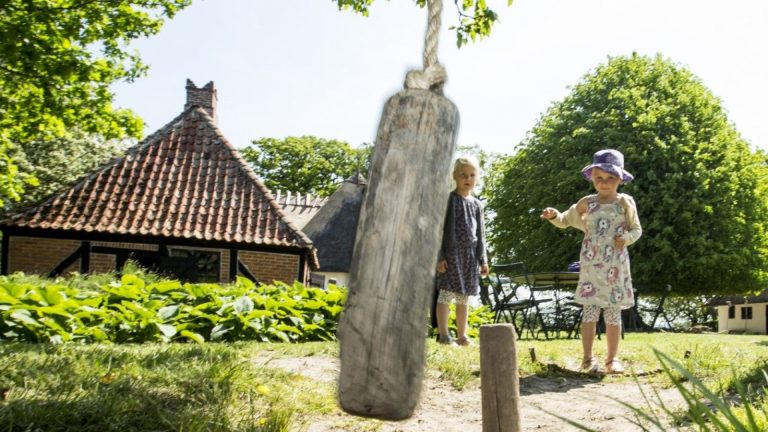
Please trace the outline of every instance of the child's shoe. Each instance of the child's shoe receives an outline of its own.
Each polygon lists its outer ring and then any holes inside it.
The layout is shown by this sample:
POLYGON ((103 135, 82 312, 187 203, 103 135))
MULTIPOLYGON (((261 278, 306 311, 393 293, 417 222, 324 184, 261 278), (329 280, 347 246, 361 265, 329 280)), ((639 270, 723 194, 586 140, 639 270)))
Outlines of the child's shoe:
POLYGON ((581 365, 581 371, 585 373, 596 373, 600 371, 599 364, 596 358, 594 357, 584 358, 581 365))
POLYGON ((625 371, 624 367, 618 359, 615 358, 608 361, 605 365, 607 374, 623 374, 625 371))
POLYGON ((461 346, 474 346, 474 343, 466 336, 462 336, 456 340, 456 343, 461 346))
POLYGON ((458 343, 450 336, 446 336, 444 337, 438 334, 437 338, 437 342, 440 344, 455 346, 458 343))

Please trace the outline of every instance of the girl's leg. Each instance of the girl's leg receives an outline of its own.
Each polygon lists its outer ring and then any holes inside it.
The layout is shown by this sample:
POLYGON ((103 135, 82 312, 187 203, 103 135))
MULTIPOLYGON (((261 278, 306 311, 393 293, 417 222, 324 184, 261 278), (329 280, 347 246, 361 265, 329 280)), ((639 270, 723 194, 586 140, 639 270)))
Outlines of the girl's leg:
POLYGON ((607 352, 606 362, 609 362, 613 360, 618 358, 618 348, 620 340, 621 329, 621 325, 614 325, 606 323, 607 352))
POLYGON ((466 334, 468 315, 468 304, 462 304, 456 303, 456 317, 457 335, 457 339, 462 340, 466 340, 466 334))
POLYGON ((450 341, 449 334, 448 326, 449 312, 449 304, 441 303, 438 302, 436 309, 437 320, 439 336, 439 341, 450 341))
POLYGON ((606 325, 607 351, 606 365, 608 373, 620 373, 624 371, 623 367, 618 359, 618 349, 621 333, 621 312, 620 308, 604 308, 604 314, 606 325))
POLYGON ((581 336, 583 351, 583 358, 586 359, 593 357, 593 344, 596 333, 596 322, 582 322, 581 327, 581 336))
POLYGON ((593 344, 596 334, 596 327, 600 312, 600 307, 593 305, 586 305, 583 307, 581 329, 581 337, 583 350, 582 369, 592 372, 596 372, 598 368, 597 362, 594 358, 593 351, 593 344))

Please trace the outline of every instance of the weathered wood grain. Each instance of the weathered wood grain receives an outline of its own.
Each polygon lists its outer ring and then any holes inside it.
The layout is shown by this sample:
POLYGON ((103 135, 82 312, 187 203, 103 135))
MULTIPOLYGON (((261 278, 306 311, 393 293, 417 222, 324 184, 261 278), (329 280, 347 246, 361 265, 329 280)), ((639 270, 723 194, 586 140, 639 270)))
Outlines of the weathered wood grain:
POLYGON ((339 399, 343 409, 354 414, 396 420, 411 416, 419 399, 425 363, 426 315, 433 286, 437 256, 451 181, 451 167, 459 121, 458 109, 448 99, 427 90, 408 89, 393 95, 385 104, 378 130, 369 182, 360 217, 350 271, 349 294, 339 327, 341 369, 339 383, 339 399))
POLYGON ((514 327, 510 324, 481 325, 480 332, 480 353, 482 416, 483 432, 521 432, 521 423, 519 405, 520 401, 518 367, 516 345, 516 337, 514 327))

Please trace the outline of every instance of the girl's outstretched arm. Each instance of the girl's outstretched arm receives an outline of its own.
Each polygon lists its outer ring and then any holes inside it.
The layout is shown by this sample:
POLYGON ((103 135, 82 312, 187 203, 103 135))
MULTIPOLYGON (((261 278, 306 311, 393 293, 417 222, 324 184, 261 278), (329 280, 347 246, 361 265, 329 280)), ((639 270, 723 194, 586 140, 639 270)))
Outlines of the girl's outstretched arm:
POLYGON ((542 211, 541 218, 546 219, 554 225, 560 228, 574 227, 582 231, 586 231, 586 227, 582 216, 587 210, 587 197, 584 197, 570 207, 569 209, 562 213, 555 209, 550 207, 546 208, 542 211))

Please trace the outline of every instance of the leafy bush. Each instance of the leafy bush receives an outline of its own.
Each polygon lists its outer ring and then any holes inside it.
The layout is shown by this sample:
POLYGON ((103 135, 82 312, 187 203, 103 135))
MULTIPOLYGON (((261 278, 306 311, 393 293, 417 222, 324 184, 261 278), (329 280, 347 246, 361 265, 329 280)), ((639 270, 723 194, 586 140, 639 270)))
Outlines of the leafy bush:
POLYGON ((338 320, 347 293, 343 288, 332 286, 327 290, 296 284, 257 285, 241 277, 232 285, 205 284, 183 284, 177 281, 160 279, 135 270, 118 278, 101 276, 50 280, 21 274, 0 277, 0 339, 18 341, 47 342, 95 342, 130 343, 181 341, 228 341, 243 340, 297 342, 334 340, 338 320))

